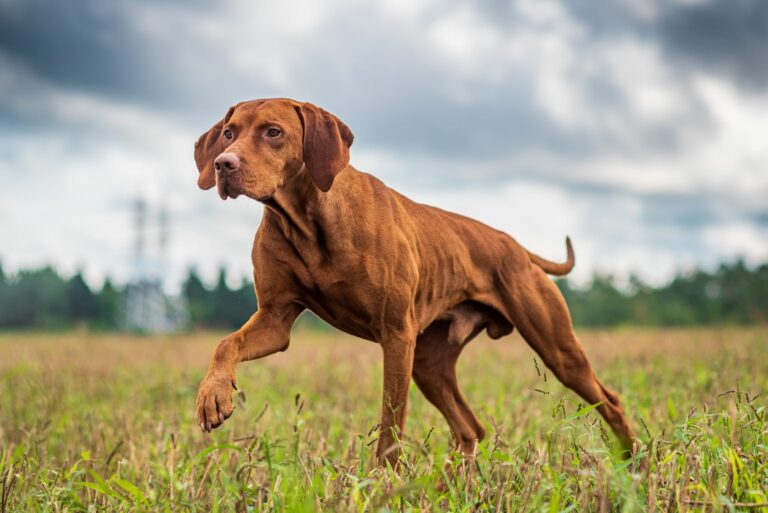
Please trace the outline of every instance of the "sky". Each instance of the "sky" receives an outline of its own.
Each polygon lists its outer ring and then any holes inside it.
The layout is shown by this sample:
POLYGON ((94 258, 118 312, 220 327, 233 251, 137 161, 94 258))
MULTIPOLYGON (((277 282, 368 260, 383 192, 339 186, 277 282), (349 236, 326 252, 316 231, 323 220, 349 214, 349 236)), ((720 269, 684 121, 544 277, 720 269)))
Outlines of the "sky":
POLYGON ((350 162, 414 199, 471 216, 507 232, 531 250, 556 261, 565 258, 564 235, 572 236, 578 260, 573 279, 584 284, 596 272, 615 274, 621 281, 633 273, 656 285, 695 266, 707 268, 741 257, 753 265, 768 259, 768 2, 757 0, 613 0, 596 4, 588 0, 456 1, 385 0, 373 3, 346 0, 230 1, 168 0, 0 0, 0 260, 6 272, 50 263, 67 273, 79 270, 96 286, 108 275, 122 282, 130 277, 133 234, 131 206, 138 196, 146 198, 152 211, 168 208, 172 228, 165 277, 174 288, 191 265, 211 281, 223 265, 234 282, 251 275, 250 248, 264 207, 246 198, 222 202, 213 191, 198 190, 193 142, 239 100, 288 96, 320 105, 342 119, 355 133, 350 162))

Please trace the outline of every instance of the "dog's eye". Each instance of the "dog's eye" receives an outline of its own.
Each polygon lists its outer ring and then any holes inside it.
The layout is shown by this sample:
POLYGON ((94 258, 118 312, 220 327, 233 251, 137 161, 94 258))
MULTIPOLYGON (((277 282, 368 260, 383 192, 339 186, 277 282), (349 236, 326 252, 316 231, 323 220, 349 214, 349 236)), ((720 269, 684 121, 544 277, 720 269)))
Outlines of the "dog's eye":
POLYGON ((267 130, 267 136, 272 138, 277 137, 282 134, 282 132, 279 128, 273 127, 272 127, 267 130))
POLYGON ((229 129, 225 129, 223 133, 224 137, 229 140, 231 140, 233 136, 233 134, 231 130, 229 129))

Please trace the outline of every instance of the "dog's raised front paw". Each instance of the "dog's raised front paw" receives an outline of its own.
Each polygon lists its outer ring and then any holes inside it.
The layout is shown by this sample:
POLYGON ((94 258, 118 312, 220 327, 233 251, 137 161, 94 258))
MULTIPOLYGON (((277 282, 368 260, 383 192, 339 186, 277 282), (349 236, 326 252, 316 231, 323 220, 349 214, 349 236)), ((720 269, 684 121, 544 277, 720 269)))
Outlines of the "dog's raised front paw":
POLYGON ((197 422, 203 432, 209 432, 213 429, 218 427, 228 418, 232 415, 234 408, 232 400, 232 394, 237 389, 234 377, 230 378, 225 378, 206 376, 200 384, 197 399, 197 422))

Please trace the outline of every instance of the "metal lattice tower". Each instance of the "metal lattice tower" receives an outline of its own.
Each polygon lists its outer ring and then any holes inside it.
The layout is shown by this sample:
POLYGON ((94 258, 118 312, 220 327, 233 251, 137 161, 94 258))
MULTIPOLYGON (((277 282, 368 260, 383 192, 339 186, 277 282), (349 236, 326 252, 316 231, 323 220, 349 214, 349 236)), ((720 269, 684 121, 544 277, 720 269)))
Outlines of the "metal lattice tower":
POLYGON ((156 235, 148 238, 150 216, 148 204, 142 197, 138 197, 133 203, 134 240, 130 281, 125 288, 121 318, 124 328, 133 331, 152 333, 173 331, 179 329, 186 323, 187 313, 182 300, 166 296, 163 285, 163 279, 168 268, 166 261, 170 232, 169 213, 165 205, 157 210, 156 235), (150 245, 149 241, 156 241, 156 245, 150 245))
POLYGON ((143 198, 139 197, 134 200, 133 205, 134 235, 134 246, 132 260, 132 280, 140 280, 144 277, 143 275, 146 271, 146 254, 145 256, 146 244, 147 214, 147 203, 143 198))

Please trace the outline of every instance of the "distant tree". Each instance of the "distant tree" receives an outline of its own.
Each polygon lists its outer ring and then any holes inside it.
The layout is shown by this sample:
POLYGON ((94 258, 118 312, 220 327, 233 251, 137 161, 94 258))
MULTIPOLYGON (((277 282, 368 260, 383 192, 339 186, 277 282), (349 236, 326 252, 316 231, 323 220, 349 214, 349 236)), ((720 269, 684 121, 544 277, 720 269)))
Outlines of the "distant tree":
POLYGON ((211 315, 209 311, 209 301, 210 292, 206 289, 195 268, 191 267, 188 271, 187 277, 182 286, 182 291, 185 296, 192 326, 196 326, 200 327, 209 323, 211 319, 211 315))
POLYGON ((8 283, 8 279, 4 271, 2 264, 2 262, 0 262, 0 294, 1 296, 3 290, 7 287, 8 283))
POLYGON ((768 314, 764 309, 760 310, 759 305, 763 304, 766 291, 765 273, 761 274, 761 267, 754 272, 749 270, 743 260, 739 259, 731 265, 724 264, 720 266, 716 274, 720 289, 720 300, 723 321, 737 323, 754 322, 761 319, 765 320, 768 314))
POLYGON ((1 261, 0 263, 0 327, 9 325, 7 318, 8 314, 7 307, 8 302, 10 302, 10 298, 7 289, 9 288, 8 279, 6 276, 1 261))
POLYGON ((237 289, 232 290, 228 287, 226 269, 222 267, 219 271, 218 279, 211 296, 211 310, 212 318, 209 326, 231 330, 241 327, 256 310, 256 302, 252 284, 245 283, 237 289))
POLYGON ((82 322, 93 322, 97 319, 99 312, 98 297, 93 293, 85 282, 81 272, 78 272, 68 280, 66 293, 68 312, 68 317, 69 321, 82 322))
POLYGON ((632 307, 630 297, 616 288, 612 276, 595 274, 589 289, 579 290, 571 288, 567 280, 558 280, 558 284, 568 304, 574 324, 601 327, 621 324, 629 322, 632 318, 632 307))
POLYGON ((60 277, 51 267, 45 267, 41 269, 20 271, 12 282, 7 286, 3 296, 3 303, 0 307, 0 327, 39 327, 48 328, 63 327, 70 324, 67 302, 67 282, 60 277))
POLYGON ((629 278, 629 285, 628 292, 631 312, 630 313, 631 322, 643 325, 651 324, 652 306, 650 303, 653 293, 653 289, 646 284, 635 274, 631 274, 629 278))
POLYGON ((114 285, 109 277, 107 277, 97 297, 98 310, 96 326, 102 329, 112 330, 117 328, 117 318, 120 293, 114 285))
POLYGON ((210 325, 219 328, 231 328, 231 294, 226 282, 227 277, 226 268, 220 267, 217 282, 210 297, 210 302, 209 306, 211 314, 210 325))
POLYGON ((257 310, 258 306, 253 283, 249 280, 243 279, 239 288, 235 289, 232 294, 232 306, 231 319, 232 321, 231 328, 236 329, 242 326, 257 310))

